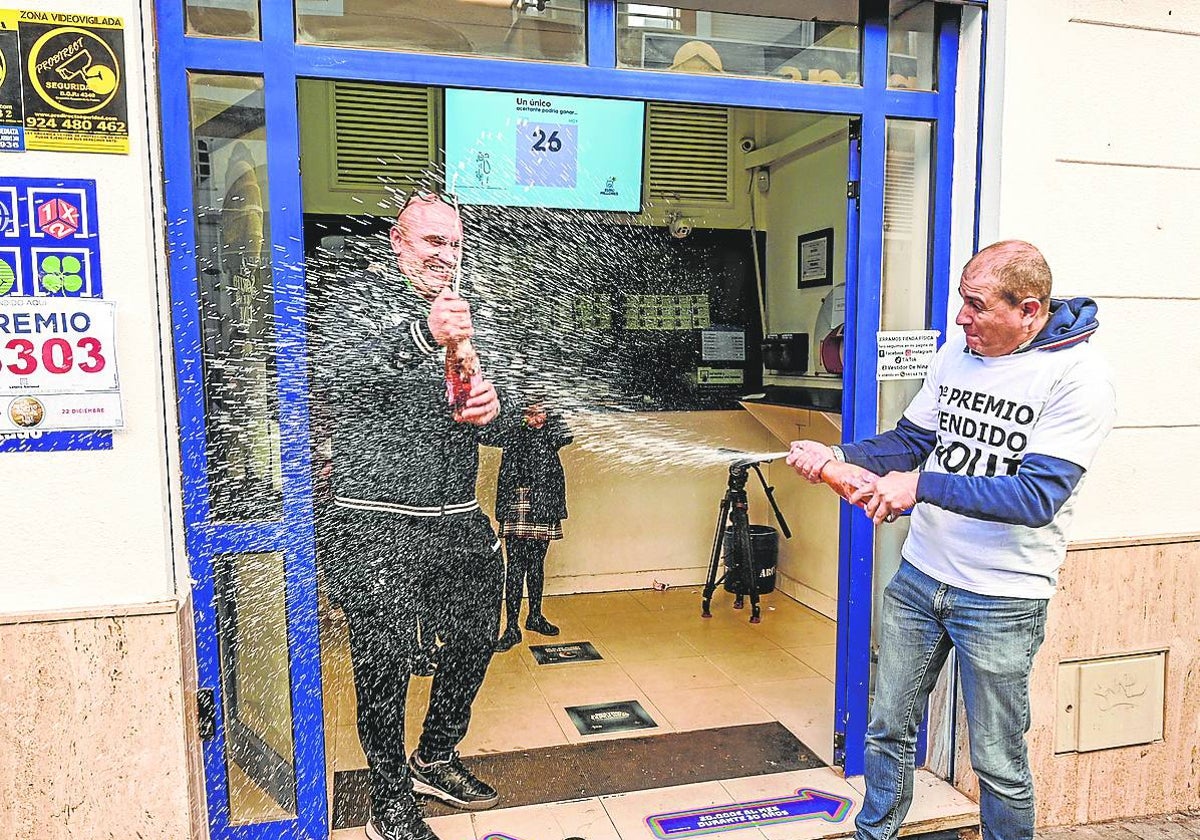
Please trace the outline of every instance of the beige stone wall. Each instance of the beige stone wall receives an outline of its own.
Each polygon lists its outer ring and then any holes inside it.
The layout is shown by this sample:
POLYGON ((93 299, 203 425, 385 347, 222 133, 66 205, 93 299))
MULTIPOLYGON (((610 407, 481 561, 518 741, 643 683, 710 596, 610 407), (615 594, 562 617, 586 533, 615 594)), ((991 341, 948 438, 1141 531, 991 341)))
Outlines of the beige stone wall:
POLYGON ((178 840, 207 836, 202 813, 192 814, 189 793, 189 750, 186 742, 181 637, 176 602, 165 602, 103 613, 99 611, 0 617, 0 836, 8 840, 48 840, 109 837, 178 840))
MULTIPOLYGON (((1148 544, 1078 547, 1070 552, 1061 577, 1059 592, 1051 603, 1046 640, 1036 660, 1031 683, 1033 725, 1028 736, 1035 779, 1040 826, 1072 825, 1200 808, 1200 648, 1200 635, 1197 631, 1195 598, 1200 589, 1200 536, 1148 544), (1059 702, 1056 696, 1059 662, 1140 652, 1167 650, 1164 738, 1154 743, 1085 753, 1055 754, 1055 720, 1059 702)), ((956 786, 975 797, 978 784, 969 769, 966 738, 959 737, 956 786)))
POLYGON ((1056 296, 1085 295, 1098 299, 1100 327, 1094 340, 1110 364, 1118 399, 1117 425, 1087 477, 1073 527, 1073 539, 1107 539, 1200 532, 1200 471, 1176 469, 1182 453, 1200 452, 1200 391, 1190 385, 1200 377, 1200 332, 1193 327, 1200 312, 1195 267, 1200 256, 1200 207, 1194 199, 1200 186, 1200 98, 1195 96, 1195 71, 1200 62, 1200 4, 1153 0, 1011 0, 990 7, 988 71, 989 108, 985 120, 985 144, 980 234, 984 242, 1005 238, 1026 238, 1043 248, 1053 272, 1056 296))
POLYGON ((121 0, 63 3, 52 0, 25 0, 20 9, 112 15, 124 19, 124 77, 130 131, 128 155, 36 151, 4 156, 4 175, 93 179, 96 183, 104 297, 117 304, 116 350, 126 424, 107 451, 7 453, 0 457, 0 503, 19 527, 6 527, 0 557, 0 839, 13 840, 69 838, 201 838, 206 836, 197 741, 189 739, 194 698, 185 702, 183 674, 196 668, 190 639, 191 610, 186 599, 188 580, 177 492, 178 459, 163 241, 156 78, 150 4, 121 0), (36 499, 87 499, 88 503, 42 509, 36 499))
MULTIPOLYGON (((1194 321, 1199 307, 1193 267, 1200 250, 1198 205, 1188 199, 1200 182, 1198 148, 1192 140, 1200 123, 1200 104, 1177 81, 1191 78, 1200 54, 1200 6, 1157 0, 1014 0, 989 6, 988 101, 985 108, 980 227, 982 241, 1013 237, 1029 239, 1044 249, 1055 275, 1056 295, 1089 295, 1099 300, 1101 328, 1094 340, 1109 360, 1118 397, 1118 423, 1088 475, 1072 536, 1090 543, 1073 546, 1051 607, 1046 640, 1032 672, 1033 725, 1029 738, 1042 826, 1067 825, 1200 807, 1200 647, 1193 601, 1200 584, 1200 512, 1194 500, 1200 476, 1182 465, 1200 449, 1200 401, 1193 386, 1200 363, 1194 321), (1164 740, 1147 745, 1054 755, 1058 673, 1061 662, 1166 649, 1164 740)), ((956 786, 975 793, 960 709, 956 750, 956 786)), ((936 731, 937 746, 945 748, 945 726, 936 731)))

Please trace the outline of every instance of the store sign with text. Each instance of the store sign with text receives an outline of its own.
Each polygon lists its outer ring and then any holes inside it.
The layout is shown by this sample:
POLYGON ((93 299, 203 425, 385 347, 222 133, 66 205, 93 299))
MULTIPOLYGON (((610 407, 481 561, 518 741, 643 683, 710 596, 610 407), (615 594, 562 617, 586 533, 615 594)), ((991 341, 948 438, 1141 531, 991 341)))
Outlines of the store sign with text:
POLYGON ((123 19, 118 17, 85 13, 80 14, 26 9, 14 10, 0 9, 0 151, 44 150, 127 154, 129 147, 123 19))
POLYGON ((937 342, 940 332, 935 330, 919 330, 915 331, 878 331, 877 336, 878 359, 877 368, 877 381, 906 380, 919 380, 924 378, 937 349, 937 342))
POLYGON ((104 300, 55 298, 11 298, 0 302, 0 432, 67 431, 114 429, 124 426, 115 350, 115 304, 104 300))

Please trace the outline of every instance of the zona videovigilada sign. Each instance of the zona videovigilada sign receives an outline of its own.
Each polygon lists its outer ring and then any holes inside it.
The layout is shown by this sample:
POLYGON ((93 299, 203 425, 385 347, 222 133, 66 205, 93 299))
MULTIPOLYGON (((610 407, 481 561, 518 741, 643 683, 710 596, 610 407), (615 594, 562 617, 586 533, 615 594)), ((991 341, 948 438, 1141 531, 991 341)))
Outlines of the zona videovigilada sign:
POLYGON ((35 150, 128 153, 128 133, 123 18, 99 15, 0 9, 0 151, 35 150))

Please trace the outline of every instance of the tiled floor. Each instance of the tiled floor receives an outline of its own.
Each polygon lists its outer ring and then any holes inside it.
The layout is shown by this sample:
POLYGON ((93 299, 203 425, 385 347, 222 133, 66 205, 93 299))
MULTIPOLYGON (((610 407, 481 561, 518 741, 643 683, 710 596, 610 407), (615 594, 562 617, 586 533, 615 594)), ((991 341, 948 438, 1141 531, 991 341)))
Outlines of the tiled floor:
MULTIPOLYGON (((495 657, 475 707, 470 731, 460 750, 465 755, 592 741, 600 737, 623 737, 779 720, 824 760, 832 760, 834 623, 777 592, 763 598, 763 623, 749 625, 749 610, 732 610, 730 596, 721 590, 715 595, 712 619, 701 619, 698 588, 559 596, 546 599, 545 612, 563 631, 553 639, 526 632, 520 646, 495 657), (580 736, 564 707, 636 699, 657 723, 659 729, 606 736, 580 736), (529 644, 591 641, 604 658, 600 661, 536 665, 529 644)), ((330 769, 336 771, 366 767, 354 726, 354 692, 344 625, 340 617, 329 623, 323 650, 324 685, 330 769)), ((428 701, 429 679, 414 678, 410 690, 407 739, 412 748, 428 701)))
MULTIPOLYGON (((659 840, 647 823, 650 817, 706 808, 741 808, 770 801, 823 794, 833 800, 848 799, 850 805, 837 812, 770 824, 746 825, 728 830, 731 840, 812 840, 850 835, 858 806, 858 792, 834 771, 823 768, 645 791, 569 802, 432 818, 428 822, 441 840, 488 840, 505 837, 514 840, 554 840, 575 837, 591 840, 659 840)), ((970 824, 971 803, 946 786, 934 786, 924 773, 918 775, 918 803, 904 833, 934 828, 941 829, 970 824)), ((360 828, 333 832, 332 840, 361 840, 365 836, 360 828)))
MULTIPOLYGON (((545 612, 563 633, 552 640, 526 632, 520 646, 494 658, 473 713, 471 729, 460 750, 467 755, 697 729, 777 720, 828 763, 832 757, 835 626, 827 619, 778 593, 763 598, 763 623, 751 626, 748 610, 734 611, 728 593, 717 593, 711 620, 700 619, 698 588, 563 596, 547 599, 545 612), (637 699, 658 724, 658 729, 603 736, 581 736, 565 711, 565 706, 637 699), (601 661, 537 666, 528 645, 590 640, 604 657, 601 661)), ((766 825, 741 826, 729 832, 731 840, 803 840, 850 835, 861 793, 834 770, 823 768, 635 792, 575 801, 432 818, 428 821, 442 840, 552 840, 575 837, 591 840, 653 840, 646 818, 658 814, 797 796, 804 787, 853 801, 848 811, 835 821, 818 817, 766 825)), ((327 624, 323 662, 329 772, 365 767, 354 726, 354 693, 343 623, 327 624)), ((904 832, 968 825, 978 818, 974 805, 947 785, 920 770, 915 804, 904 832)), ((428 701, 429 679, 414 678, 410 692, 407 739, 412 748, 428 701)), ((361 828, 334 832, 333 840, 362 840, 361 828)))

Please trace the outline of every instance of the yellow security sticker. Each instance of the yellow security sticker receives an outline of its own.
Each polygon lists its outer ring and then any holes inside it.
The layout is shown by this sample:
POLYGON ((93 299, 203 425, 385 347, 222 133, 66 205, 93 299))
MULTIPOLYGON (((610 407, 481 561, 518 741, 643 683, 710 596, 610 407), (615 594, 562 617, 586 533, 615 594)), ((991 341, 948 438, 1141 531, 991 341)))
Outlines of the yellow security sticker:
POLYGON ((20 65, 25 145, 27 149, 127 153, 128 135, 123 21, 120 17, 27 10, 0 10, 0 32, 17 27, 20 45, 20 65))

